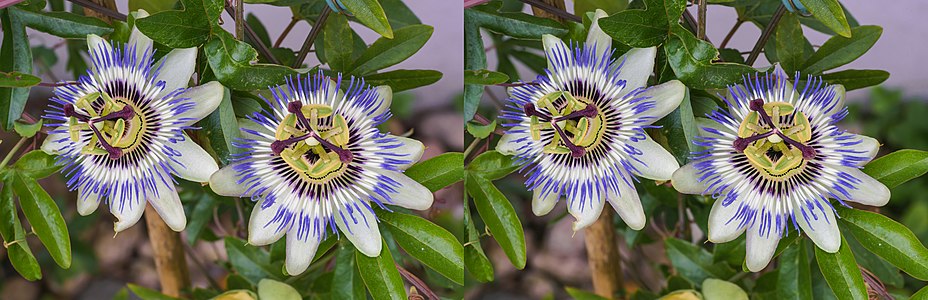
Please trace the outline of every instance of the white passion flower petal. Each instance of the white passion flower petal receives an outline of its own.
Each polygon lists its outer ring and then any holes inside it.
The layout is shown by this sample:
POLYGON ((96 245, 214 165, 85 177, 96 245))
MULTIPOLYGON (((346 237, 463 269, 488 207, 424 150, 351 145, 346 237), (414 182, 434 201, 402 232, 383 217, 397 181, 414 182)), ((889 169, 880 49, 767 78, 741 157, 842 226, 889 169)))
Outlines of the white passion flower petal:
MULTIPOLYGON (((182 88, 187 87, 196 66, 197 47, 174 49, 161 58, 155 65, 158 68, 172 71, 170 72, 159 72, 156 77, 156 81, 164 81, 164 89, 161 94, 166 94, 182 88)), ((199 99, 191 99, 196 103, 200 103, 199 99)), ((222 96, 220 85, 219 100, 222 96)))
POLYGON ((602 30, 598 24, 598 20, 608 16, 606 12, 600 9, 596 9, 593 16, 586 42, 588 46, 593 47, 597 50, 595 52, 598 57, 612 52, 612 38, 602 31, 602 30))
POLYGON ((542 216, 546 215, 554 208, 558 201, 560 197, 559 193, 553 192, 544 192, 543 188, 538 188, 533 191, 532 208, 533 213, 537 216, 542 216))
MULTIPOLYGON (((834 253, 839 250, 841 243, 841 234, 837 224, 837 220, 830 203, 818 203, 815 205, 805 206, 801 206, 794 208, 793 215, 794 219, 805 234, 821 249, 829 253, 834 253)), ((819 200, 816 202, 821 202, 826 200, 819 200)))
POLYGON ((637 141, 629 142, 628 146, 634 148, 636 155, 628 162, 634 167, 633 171, 636 175, 653 180, 663 181, 670 180, 673 174, 679 167, 676 158, 659 144, 648 136, 637 141))
POLYGON ((78 213, 82 216, 87 216, 94 212, 98 207, 102 200, 102 196, 98 190, 95 191, 92 187, 78 187, 78 198, 77 209, 78 213))
POLYGON ((616 64, 621 64, 620 71, 618 78, 625 81, 625 91, 632 91, 636 89, 645 87, 648 79, 652 73, 656 56, 656 47, 650 47, 648 48, 632 48, 625 54, 616 60, 616 64))
POLYGON ((268 245, 275 242, 288 232, 290 228, 284 219, 287 213, 279 203, 268 199, 261 199, 255 206, 249 219, 248 232, 248 243, 254 245, 259 246, 268 245))
POLYGON ((389 204, 393 204, 402 207, 415 210, 426 210, 431 207, 434 199, 431 191, 426 187, 405 175, 399 172, 375 168, 369 168, 370 171, 374 172, 388 180, 395 181, 398 185, 388 192, 390 200, 389 204))
POLYGON ((745 263, 748 269, 752 272, 758 272, 762 270, 768 265, 774 254, 780 239, 780 236, 775 233, 762 234, 755 228, 751 228, 746 231, 747 236, 746 241, 746 250, 745 263))
POLYGON ((183 231, 186 225, 186 218, 184 210, 178 194, 174 187, 166 185, 164 182, 156 182, 157 190, 157 194, 149 195, 148 200, 164 222, 168 225, 168 227, 177 232, 183 231))
POLYGON ((425 150, 425 147, 423 143, 417 140, 405 137, 390 135, 388 135, 389 138, 396 139, 399 144, 396 148, 389 150, 390 153, 399 156, 395 159, 403 161, 397 164, 398 170, 403 170, 407 169, 418 162, 421 158, 425 150))
POLYGON ((295 276, 301 274, 307 269, 315 255, 321 242, 322 237, 314 234, 317 232, 311 231, 304 233, 300 232, 299 226, 293 226, 287 234, 286 247, 285 269, 288 275, 295 276))
POLYGON ((218 81, 212 81, 202 85, 186 89, 178 96, 187 99, 197 104, 188 110, 182 111, 179 115, 189 126, 201 120, 216 110, 221 103, 224 93, 224 88, 218 81))
POLYGON ((623 221, 633 230, 640 230, 644 228, 647 218, 645 214, 637 191, 634 187, 624 183, 619 183, 619 193, 614 193, 610 192, 607 196, 607 199, 623 221))
POLYGON ((382 241, 377 219, 371 208, 367 207, 367 203, 363 203, 343 210, 335 217, 336 224, 344 236, 363 254, 370 257, 375 257, 379 256, 382 249, 382 241))
POLYGON ((184 139, 168 146, 181 155, 172 157, 168 162, 171 167, 178 176, 184 179, 195 182, 208 182, 213 174, 219 169, 215 160, 200 146, 191 140, 188 136, 184 135, 184 139))

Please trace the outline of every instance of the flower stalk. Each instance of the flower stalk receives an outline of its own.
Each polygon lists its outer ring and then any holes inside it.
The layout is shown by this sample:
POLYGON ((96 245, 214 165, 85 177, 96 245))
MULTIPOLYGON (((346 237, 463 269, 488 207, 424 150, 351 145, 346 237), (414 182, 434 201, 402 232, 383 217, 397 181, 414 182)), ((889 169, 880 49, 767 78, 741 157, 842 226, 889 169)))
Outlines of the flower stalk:
POLYGON ((152 247, 156 268, 161 285, 161 291, 166 295, 173 297, 178 297, 182 296, 182 292, 189 289, 190 285, 189 271, 187 267, 184 249, 179 233, 171 229, 154 209, 150 204, 144 209, 146 210, 145 217, 148 230, 149 241, 152 247))

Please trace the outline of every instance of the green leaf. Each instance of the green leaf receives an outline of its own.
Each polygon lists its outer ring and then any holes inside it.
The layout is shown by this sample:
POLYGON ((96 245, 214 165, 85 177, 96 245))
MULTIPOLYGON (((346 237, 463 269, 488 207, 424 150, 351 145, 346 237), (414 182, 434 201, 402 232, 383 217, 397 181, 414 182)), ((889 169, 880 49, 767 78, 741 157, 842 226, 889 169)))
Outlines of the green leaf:
POLYGON ((412 25, 395 30, 393 38, 388 38, 382 37, 377 40, 355 61, 352 69, 349 73, 360 76, 367 75, 376 71, 396 64, 405 60, 417 52, 429 39, 434 31, 433 27, 426 25, 412 25))
MULTIPOLYGON (((465 9, 464 38, 465 47, 464 52, 464 70, 474 70, 485 69, 487 66, 486 57, 479 26, 472 21, 478 13, 471 9, 465 9)), ((465 122, 471 120, 475 114, 479 106, 484 91, 484 87, 480 85, 466 84, 464 87, 464 102, 463 106, 465 122)))
POLYGON ((896 187, 903 183, 923 175, 928 171, 928 152, 919 150, 907 149, 903 149, 886 155, 872 161, 865 166, 863 172, 884 184, 891 189, 896 187))
MULTIPOLYGON (((179 11, 175 10, 156 13, 144 18, 135 20, 135 25, 139 31, 155 41, 173 48, 181 48, 196 47, 208 41, 211 35, 224 31, 218 27, 217 21, 223 9, 224 1, 220 0, 181 0, 184 9, 179 11)), ((215 51, 206 50, 211 54, 215 51)))
POLYGON ((779 267, 777 271, 777 280, 776 293, 777 299, 813 299, 811 281, 810 264, 804 243, 800 243, 786 249, 779 258, 779 267))
POLYGON ((662 126, 660 130, 667 139, 667 143, 670 151, 676 158, 680 165, 684 165, 692 153, 697 150, 693 141, 698 134, 698 129, 695 119, 690 99, 690 94, 689 89, 686 89, 685 95, 679 106, 672 112, 659 121, 662 126))
POLYGON ((237 40, 227 32, 219 30, 204 47, 210 67, 218 80, 225 86, 234 90, 250 91, 261 89, 280 84, 283 79, 289 76, 297 75, 296 71, 290 68, 278 65, 252 63, 257 61, 257 52, 248 44, 237 40))
POLYGON ((679 0, 645 0, 646 9, 629 9, 599 20, 598 23, 603 31, 614 39, 628 46, 642 48, 657 46, 667 39, 673 28, 679 26, 678 23, 686 5, 685 1, 679 0))
POLYGON ((358 21, 387 39, 391 39, 398 35, 398 33, 394 32, 389 23, 383 8, 377 0, 339 0, 338 2, 344 5, 347 9, 358 21))
POLYGON ((281 279, 282 272, 280 267, 271 266, 270 258, 267 252, 259 248, 245 245, 246 242, 233 237, 226 237, 224 242, 228 258, 231 265, 235 268, 236 272, 246 278, 253 283, 265 278, 281 279))
POLYGON ((493 85, 507 82, 509 78, 506 74, 487 70, 464 70, 464 83, 467 84, 493 85))
POLYGON ((233 142, 242 136, 235 114, 231 100, 231 94, 230 89, 223 87, 223 97, 218 107, 205 118, 198 122, 196 126, 202 129, 195 131, 200 142, 205 145, 209 145, 208 149, 212 150, 213 157, 218 157, 222 165, 227 165, 234 154, 238 151, 238 147, 233 146, 233 142))
POLYGON ((468 122, 465 124, 467 132, 474 136, 475 138, 484 139, 488 137, 492 133, 496 130, 497 126, 495 118, 490 124, 483 125, 472 122, 468 122))
POLYGON ((257 290, 258 298, 261 299, 290 300, 301 300, 302 298, 299 292, 291 286, 282 282, 270 279, 263 279, 258 283, 257 290))
POLYGON ((495 187, 491 181, 468 171, 465 178, 465 186, 467 191, 473 199, 478 212, 495 239, 514 266, 518 269, 524 269, 526 261, 526 247, 523 228, 517 214, 508 199, 495 187))
POLYGON ((723 280, 708 278, 702 282, 702 290, 703 299, 708 300, 748 300, 748 296, 746 292, 736 284, 723 280))
POLYGON ((28 244, 24 230, 18 216, 18 212, 13 197, 12 181, 8 180, 4 182, 4 186, 0 192, 0 234, 10 262, 16 271, 29 281, 33 281, 41 279, 42 275, 40 267, 28 244))
POLYGON ((326 60, 330 68, 334 71, 346 71, 351 67, 354 41, 352 29, 348 26, 348 20, 346 16, 342 14, 334 14, 329 16, 323 29, 322 35, 322 39, 326 55, 326 60))
POLYGON ((533 16, 523 13, 498 12, 496 7, 492 5, 480 5, 465 10, 465 22, 471 23, 477 27, 482 27, 488 30, 518 39, 540 40, 542 35, 549 34, 556 36, 565 36, 568 32, 567 28, 562 24, 552 19, 533 16))
POLYGON ((565 291, 575 300, 608 300, 609 298, 603 297, 591 292, 586 291, 581 289, 569 287, 565 287, 565 291))
POLYGON ((851 28, 853 35, 849 37, 839 36, 835 36, 829 39, 805 62, 802 73, 807 74, 820 74, 825 71, 833 69, 844 65, 853 61, 868 51, 876 42, 880 37, 882 33, 882 28, 878 26, 867 25, 851 28))
POLYGON ((384 299, 405 300, 407 296, 402 280, 397 269, 393 258, 388 246, 384 240, 383 250, 378 257, 369 257, 358 251, 355 254, 356 261, 362 278, 373 299, 378 300, 384 299))
MULTIPOLYGON (((3 32, 2 45, 0 45, 0 71, 7 72, 17 72, 23 74, 32 74, 33 61, 28 39, 23 22, 11 9, 0 10, 0 28, 3 32)), ((5 131, 13 128, 15 120, 20 118, 29 95, 29 87, 18 88, 2 87, 0 91, 0 125, 5 131)))
POLYGON ((442 275, 460 285, 464 285, 464 267, 463 258, 464 252, 463 247, 452 234, 443 228, 415 215, 384 211, 379 211, 377 215, 381 222, 387 226, 395 240, 408 254, 442 275))
POLYGON ((484 178, 491 181, 500 179, 517 170, 521 165, 518 164, 515 157, 505 155, 494 150, 483 153, 474 158, 466 168, 468 172, 484 178))
POLYGON ((459 181, 463 180, 464 172, 463 167, 464 161, 464 157, 463 153, 457 152, 449 152, 434 157, 425 161, 420 162, 406 170, 404 174, 427 187, 430 191, 434 192, 459 181))
POLYGON ((333 280, 331 287, 331 299, 337 299, 366 300, 366 294, 364 284, 356 266, 355 255, 355 248, 349 243, 339 243, 336 255, 336 262, 333 273, 334 278, 338 278, 338 280, 333 280))
POLYGON ((400 0, 380 0, 390 25, 393 28, 400 28, 408 26, 408 25, 421 24, 420 20, 410 8, 400 0))
POLYGON ((389 85, 394 93, 429 85, 434 83, 441 79, 443 75, 441 72, 433 70, 404 70, 402 69, 364 76, 365 82, 372 86, 389 85))
POLYGON ((176 0, 134 0, 132 1, 128 1, 129 11, 135 11, 141 9, 143 9, 150 13, 155 13, 172 9, 178 1, 176 0))
POLYGON ((913 296, 909 299, 928 299, 928 286, 922 287, 919 291, 912 295, 913 296))
POLYGON ((923 245, 909 228, 885 216, 870 212, 842 207, 835 207, 841 217, 840 220, 853 235, 865 248, 913 277, 923 281, 928 280, 928 249, 923 245))
POLYGON ((476 279, 481 282, 489 282, 493 280, 494 275, 494 271, 493 267, 483 250, 480 241, 480 236, 475 227, 470 210, 470 203, 465 196, 464 207, 464 221, 465 225, 466 239, 463 244, 464 246, 464 261, 466 270, 476 279))
POLYGON ((219 206, 219 202, 216 196, 209 193, 203 193, 193 206, 192 211, 187 214, 189 219, 185 230, 187 233, 186 238, 188 243, 194 245, 199 238, 203 230, 209 222, 212 222, 212 217, 215 208, 219 206))
POLYGON ((83 16, 67 12, 36 12, 14 8, 10 8, 11 12, 28 27, 47 33, 64 38, 84 39, 88 34, 105 35, 112 33, 113 29, 108 24, 101 20, 93 17, 83 16))
POLYGON ((144 300, 177 300, 178 298, 171 297, 154 290, 140 286, 130 283, 127 286, 130 291, 141 299, 144 300))
POLYGON ((712 63, 719 55, 718 51, 710 44, 696 38, 693 34, 679 26, 675 26, 673 32, 666 41, 664 49, 671 67, 679 80, 692 89, 700 89, 723 88, 732 83, 742 80, 742 76, 756 72, 756 70, 746 65, 731 63, 712 63))
POLYGON ((18 120, 14 122, 14 131, 22 137, 29 138, 34 136, 42 129, 43 121, 45 120, 41 119, 37 122, 32 124, 28 124, 23 122, 18 121, 18 120))
POLYGON ((0 72, 0 87, 9 88, 11 87, 20 88, 35 86, 41 82, 41 78, 28 74, 24 74, 16 71, 8 73, 4 72, 0 72))
POLYGON ((665 246, 667 250, 667 255, 677 273, 692 282, 702 282, 708 278, 729 278, 736 272, 724 263, 714 264, 712 255, 705 250, 698 246, 685 241, 674 238, 669 238, 665 240, 665 246))
POLYGON ((472 120, 479 107, 480 101, 483 95, 484 89, 484 85, 470 84, 464 84, 464 113, 465 121, 472 120))
POLYGON ((807 55, 804 50, 807 41, 804 35, 798 18, 793 14, 785 14, 777 25, 774 40, 776 47, 776 55, 778 60, 784 71, 788 74, 792 74, 801 69, 802 65, 805 61, 807 55))
POLYGON ((840 84, 844 86, 847 91, 874 86, 884 82, 889 78, 890 73, 882 70, 845 70, 824 74, 820 78, 830 84, 840 84))
MULTIPOLYGON (((609 15, 617 13, 625 9, 628 5, 628 1, 595 0, 573 0, 574 13, 581 16, 589 12, 595 12, 596 9, 602 9, 609 15)), ((569 289, 567 293, 571 293, 569 289)))
POLYGON ((60 267, 67 269, 71 264, 71 245, 66 224, 57 205, 35 179, 19 173, 11 173, 13 192, 18 196, 20 205, 35 234, 46 248, 53 259, 60 267))
POLYGON ((818 20, 822 22, 826 26, 841 36, 850 37, 857 34, 850 27, 841 5, 838 0, 799 0, 802 5, 818 20))
POLYGON ((17 171, 19 173, 27 177, 37 179, 41 179, 49 176, 61 169, 61 165, 56 165, 57 160, 55 156, 48 154, 41 150, 33 150, 21 157, 13 166, 17 171))
POLYGON ((820 270, 826 281, 832 290, 839 299, 857 299, 864 300, 868 299, 867 289, 862 276, 852 252, 842 237, 842 244, 837 253, 828 253, 815 246, 815 256, 820 270))

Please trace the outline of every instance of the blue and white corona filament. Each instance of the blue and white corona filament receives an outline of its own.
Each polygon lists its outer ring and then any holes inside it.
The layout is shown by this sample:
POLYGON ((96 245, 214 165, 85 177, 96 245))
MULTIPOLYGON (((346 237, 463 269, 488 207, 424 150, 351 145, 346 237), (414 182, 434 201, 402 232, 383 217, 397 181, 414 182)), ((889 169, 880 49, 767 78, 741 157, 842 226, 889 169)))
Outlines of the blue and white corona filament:
MULTIPOLYGON (((105 200, 116 219, 114 230, 119 232, 132 226, 140 219, 147 202, 151 204, 170 228, 178 232, 185 228, 186 218, 175 187, 174 175, 196 182, 206 182, 218 166, 206 152, 182 132, 216 109, 224 92, 220 84, 212 82, 197 87, 186 88, 193 72, 197 53, 196 48, 174 49, 156 63, 153 58, 152 41, 133 27, 128 44, 120 46, 110 43, 95 35, 88 35, 87 40, 91 65, 86 76, 81 76, 76 84, 56 87, 52 108, 45 113, 52 128, 42 147, 45 152, 58 156, 59 163, 64 165, 63 173, 68 177, 67 186, 78 191, 78 211, 82 216, 94 212, 101 201, 105 200)), ((147 13, 140 11, 139 17, 146 17, 147 13)))
POLYGON ((744 81, 744 85, 730 86, 725 100, 730 109, 716 111, 708 115, 708 119, 699 118, 700 136, 694 144, 706 150, 694 153, 693 161, 673 173, 672 185, 682 193, 712 195, 716 200, 709 215, 708 240, 717 243, 729 242, 746 232, 746 266, 752 271, 759 271, 766 267, 787 227, 792 226, 804 233, 822 250, 832 253, 837 252, 842 242, 830 198, 842 204, 849 201, 880 207, 888 202, 890 193, 887 187, 859 170, 877 154, 879 143, 871 138, 846 132, 835 125, 846 115, 844 87, 824 84, 820 78, 808 77, 803 88, 794 88, 785 75, 780 71, 772 74, 760 74, 744 81))
POLYGON ((630 227, 637 230, 644 227, 646 220, 634 183, 637 176, 665 182, 679 166, 674 157, 646 134, 645 129, 678 107, 685 93, 683 84, 675 80, 651 87, 645 85, 653 70, 656 48, 633 49, 618 59, 612 59, 612 40, 598 27, 597 20, 607 15, 601 10, 597 10, 585 44, 570 47, 554 36, 546 35, 542 37, 549 68, 532 83, 523 84, 511 89, 507 107, 502 116, 509 128, 496 147, 501 153, 515 155, 527 177, 526 186, 534 192, 533 211, 538 216, 549 213, 562 195, 566 197, 569 211, 576 219, 574 230, 582 229, 597 220, 607 200, 630 227))
POLYGON ((417 210, 429 209, 433 201, 433 195, 428 189, 401 173, 420 159, 424 149, 423 143, 415 140, 381 133, 376 127, 390 117, 389 107, 392 101, 392 92, 388 86, 372 88, 359 79, 344 80, 327 77, 320 72, 316 75, 288 79, 287 84, 271 88, 272 99, 266 99, 269 110, 253 114, 241 122, 244 135, 235 145, 243 150, 234 162, 215 173, 210 180, 211 189, 220 194, 231 196, 246 196, 258 201, 249 221, 249 244, 267 245, 287 234, 286 271, 293 275, 302 273, 309 265, 319 244, 330 231, 337 232, 336 227, 363 254, 373 257, 381 252, 382 241, 373 207, 389 204, 417 210))

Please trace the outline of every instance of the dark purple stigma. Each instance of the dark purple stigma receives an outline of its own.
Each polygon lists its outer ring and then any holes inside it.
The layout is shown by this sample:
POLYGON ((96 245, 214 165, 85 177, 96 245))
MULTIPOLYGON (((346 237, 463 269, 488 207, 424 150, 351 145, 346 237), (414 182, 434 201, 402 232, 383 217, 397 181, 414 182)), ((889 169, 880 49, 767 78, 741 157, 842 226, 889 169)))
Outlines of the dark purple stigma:
POLYGON ((751 136, 747 138, 743 138, 739 137, 733 143, 734 148, 739 152, 743 152, 750 144, 761 139, 766 138, 774 134, 773 130, 763 134, 758 134, 751 136))
POLYGON ((91 120, 91 121, 96 122, 109 120, 116 119, 122 119, 127 120, 135 116, 135 112, 130 106, 126 105, 119 111, 113 112, 102 117, 91 120))
POLYGON ((583 110, 575 111, 565 116, 557 117, 555 119, 556 121, 574 119, 572 118, 583 117, 592 118, 598 114, 598 110, 596 106, 592 104, 588 104, 583 110))
POLYGON ((546 121, 550 119, 550 117, 538 111, 533 103, 528 103, 523 106, 523 110, 526 116, 536 116, 538 117, 544 121, 546 121))
POLYGON ((816 150, 812 147, 801 143, 790 138, 783 134, 778 132, 778 134, 784 141, 793 146, 798 148, 801 152, 804 159, 810 159, 816 157, 816 150))
POLYGON ((571 156, 577 158, 582 157, 585 153, 585 149, 576 145, 572 143, 564 132, 555 122, 551 122, 551 124, 556 131, 559 135, 562 141, 565 145, 571 152, 571 156))
POLYGON ((88 122, 89 118, 89 117, 76 112, 72 104, 64 104, 63 109, 63 110, 65 117, 74 117, 78 119, 79 121, 84 122, 88 122))

